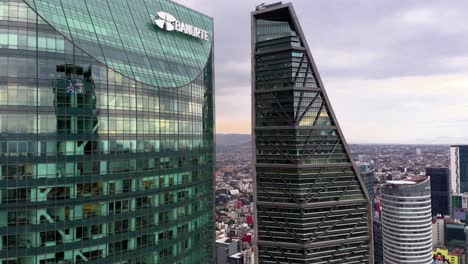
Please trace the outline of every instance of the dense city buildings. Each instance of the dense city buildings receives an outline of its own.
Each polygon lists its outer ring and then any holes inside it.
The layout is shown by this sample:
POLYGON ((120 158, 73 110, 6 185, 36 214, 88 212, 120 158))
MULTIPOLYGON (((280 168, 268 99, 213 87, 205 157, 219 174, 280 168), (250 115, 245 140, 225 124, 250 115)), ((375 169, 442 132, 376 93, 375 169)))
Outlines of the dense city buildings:
POLYGON ((466 146, 452 146, 450 149, 450 155, 451 179, 449 176, 449 170, 446 168, 433 168, 427 167, 426 174, 431 176, 431 190, 432 196, 433 214, 440 212, 433 219, 433 257, 434 263, 442 263, 459 264, 466 263, 467 259, 467 229, 466 225, 468 218, 468 193, 465 192, 457 193, 463 189, 466 173, 463 172, 467 169, 466 146), (442 213, 447 210, 449 213, 442 213), (450 206, 446 205, 450 202, 450 206))
POLYGON ((450 201, 451 197, 450 196, 451 192, 450 187, 450 173, 448 168, 439 168, 428 167, 426 170, 426 175, 430 176, 431 194, 431 208, 433 216, 442 215, 451 215, 450 201))
POLYGON ((450 163, 451 183, 451 187, 452 193, 463 193, 468 192, 468 145, 455 145, 450 147, 450 163))
POLYGON ((3 0, 0 4, 0 261, 8 264, 57 263, 212 263, 214 259, 213 186, 214 139, 213 130, 213 19, 170 1, 143 1, 3 0))
MULTIPOLYGON (((374 237, 374 263, 383 264, 383 258, 381 208, 380 204, 381 194, 380 190, 386 179, 407 180, 425 175, 427 167, 449 167, 449 154, 450 146, 445 145, 358 145, 352 144, 351 149, 354 157, 358 164, 362 162, 369 164, 369 169, 374 171, 375 213, 373 229, 374 237), (422 154, 418 155, 416 149, 420 149, 422 154)), ((225 231, 230 225, 238 234, 242 234, 239 223, 243 223, 249 215, 240 211, 235 205, 238 199, 242 200, 251 195, 253 191, 248 183, 252 183, 250 135, 218 135, 217 142, 217 191, 217 208, 221 209, 218 220, 222 224, 216 225, 225 231), (238 190, 239 194, 231 195, 228 190, 238 190), (229 199, 233 201, 226 203, 220 202, 229 199)), ((434 240, 434 247, 433 256, 443 258, 465 260, 464 248, 445 246, 445 242, 439 243, 434 240)), ((456 208, 455 215, 461 222, 465 222, 467 209, 461 208, 468 205, 468 193, 462 202, 463 195, 460 194, 458 199, 454 206, 456 208)), ((445 219, 441 219, 438 224, 441 240, 445 241, 445 219)), ((249 241, 250 235, 244 235, 244 241, 249 241)), ((252 208, 244 204, 242 208, 252 208)), ((465 262, 449 262, 453 264, 463 263, 465 262)), ((243 235, 233 237, 242 239, 243 235)), ((446 221, 453 222, 453 218, 446 221)), ((225 233, 218 230, 217 233, 225 233)), ((249 229, 247 234, 253 230, 249 229)))
POLYGON ((218 135, 217 140, 216 184, 216 230, 217 246, 221 246, 225 248, 226 241, 239 241, 240 245, 235 247, 234 251, 232 246, 230 251, 216 249, 217 261, 227 260, 223 263, 236 263, 241 262, 245 264, 253 264, 254 258, 253 241, 253 188, 251 151, 250 136, 245 139, 238 142, 233 138, 223 142, 223 137, 218 135))
POLYGON ((430 263, 433 257, 432 252, 432 227, 431 204, 430 182, 429 178, 421 177, 412 181, 388 181, 382 188, 382 220, 383 240, 384 262, 387 264, 399 264, 403 263, 408 264, 423 264, 430 263))
POLYGON ((366 188, 351 158, 350 153, 334 114, 297 17, 291 4, 276 3, 271 5, 261 5, 252 14, 252 85, 254 157, 256 196, 256 238, 259 263, 372 263, 372 227, 371 216, 372 210, 366 188))
MULTIPOLYGON (((446 145, 387 145, 365 144, 361 145, 351 144, 350 147, 355 160, 361 162, 368 162, 374 169, 375 181, 376 185, 383 183, 387 180, 395 180, 409 178, 421 175, 425 175, 427 167, 449 167, 450 150, 450 146, 446 145), (418 148, 421 149, 421 155, 416 155, 414 151, 418 148)), ((378 196, 378 190, 376 189, 375 195, 378 196)))

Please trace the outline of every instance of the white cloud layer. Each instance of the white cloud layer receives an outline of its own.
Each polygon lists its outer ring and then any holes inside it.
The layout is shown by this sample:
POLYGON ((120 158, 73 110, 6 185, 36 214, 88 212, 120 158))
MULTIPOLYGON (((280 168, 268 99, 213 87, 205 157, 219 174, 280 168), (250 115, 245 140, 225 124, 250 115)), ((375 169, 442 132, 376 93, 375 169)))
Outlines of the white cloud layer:
POLYGON ((468 74, 445 74, 447 75, 417 76, 399 78, 367 80, 334 78, 324 82, 326 87, 337 117, 345 135, 350 142, 369 143, 433 143, 437 144, 446 143, 468 143, 468 135, 466 131, 468 123, 468 74))

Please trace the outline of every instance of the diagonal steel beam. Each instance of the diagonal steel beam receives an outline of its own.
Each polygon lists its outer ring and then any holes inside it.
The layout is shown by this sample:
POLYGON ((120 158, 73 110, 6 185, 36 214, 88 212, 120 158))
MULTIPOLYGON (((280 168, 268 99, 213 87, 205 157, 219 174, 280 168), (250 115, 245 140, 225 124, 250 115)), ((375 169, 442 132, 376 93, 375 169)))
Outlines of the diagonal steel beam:
MULTIPOLYGON (((317 92, 317 94, 315 96, 308 105, 304 111, 301 115, 296 121, 296 125, 298 125, 303 118, 309 110, 313 104, 316 100, 317 99, 319 98, 320 92, 317 92)), ((321 95, 320 98, 322 98, 321 95)))

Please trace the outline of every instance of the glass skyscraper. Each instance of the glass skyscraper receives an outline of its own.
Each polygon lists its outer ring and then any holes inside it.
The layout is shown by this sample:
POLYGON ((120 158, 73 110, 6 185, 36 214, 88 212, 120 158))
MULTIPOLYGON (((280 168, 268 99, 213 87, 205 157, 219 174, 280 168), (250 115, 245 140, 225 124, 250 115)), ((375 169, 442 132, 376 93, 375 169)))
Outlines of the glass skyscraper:
POLYGON ((451 177, 450 185, 452 193, 461 193, 468 192, 468 145, 455 145, 450 147, 450 169, 451 177))
POLYGON ((252 87, 254 150, 254 156, 256 193, 255 197, 256 209, 256 241, 259 263, 373 263, 372 252, 372 221, 370 201, 365 185, 350 157, 350 152, 340 129, 292 5, 280 3, 260 6, 252 14, 252 87))
POLYGON ((364 163, 360 162, 356 164, 359 170, 360 175, 362 178, 368 192, 372 207, 372 212, 374 215, 375 209, 375 203, 374 180, 375 182, 374 168, 371 167, 369 163, 364 163))
POLYGON ((213 111, 213 19, 188 8, 166 0, 0 0, 0 264, 66 263, 212 263, 214 250, 213 205, 213 164, 214 160, 213 111))
POLYGON ((438 167, 426 167, 426 175, 430 176, 431 194, 431 202, 432 216, 436 216, 440 214, 444 216, 450 216, 451 214, 450 204, 451 200, 450 176, 450 172, 448 168, 438 167))

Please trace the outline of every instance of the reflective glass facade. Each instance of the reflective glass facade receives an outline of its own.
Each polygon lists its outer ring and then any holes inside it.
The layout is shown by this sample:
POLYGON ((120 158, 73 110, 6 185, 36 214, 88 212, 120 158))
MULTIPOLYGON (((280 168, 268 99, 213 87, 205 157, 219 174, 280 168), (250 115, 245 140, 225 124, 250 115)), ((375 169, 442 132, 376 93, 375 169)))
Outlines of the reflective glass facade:
POLYGON ((374 168, 371 168, 369 163, 358 163, 357 165, 361 176, 363 180, 370 198, 372 207, 373 215, 375 212, 375 203, 374 199, 375 199, 374 185, 375 177, 374 172, 374 168))
POLYGON ((213 259, 213 140, 213 96, 212 19, 185 7, 164 0, 138 1, 116 0, 110 1, 0 0, 0 263, 181 263, 211 263, 213 259), (166 31, 153 25, 151 16, 159 11, 170 12, 180 20, 208 31, 210 40, 206 41, 173 31, 166 31))
POLYGON ((252 42, 253 85, 252 89, 253 105, 254 160, 256 172, 256 206, 258 263, 372 263, 372 243, 371 210, 370 201, 364 184, 350 158, 350 153, 332 110, 304 36, 291 4, 277 5, 277 4, 252 12, 252 42))
POLYGON ((438 213, 444 216, 451 215, 450 204, 451 195, 450 194, 450 172, 448 168, 432 168, 428 167, 426 170, 426 175, 430 176, 431 192, 431 200, 432 216, 437 216, 438 213))

